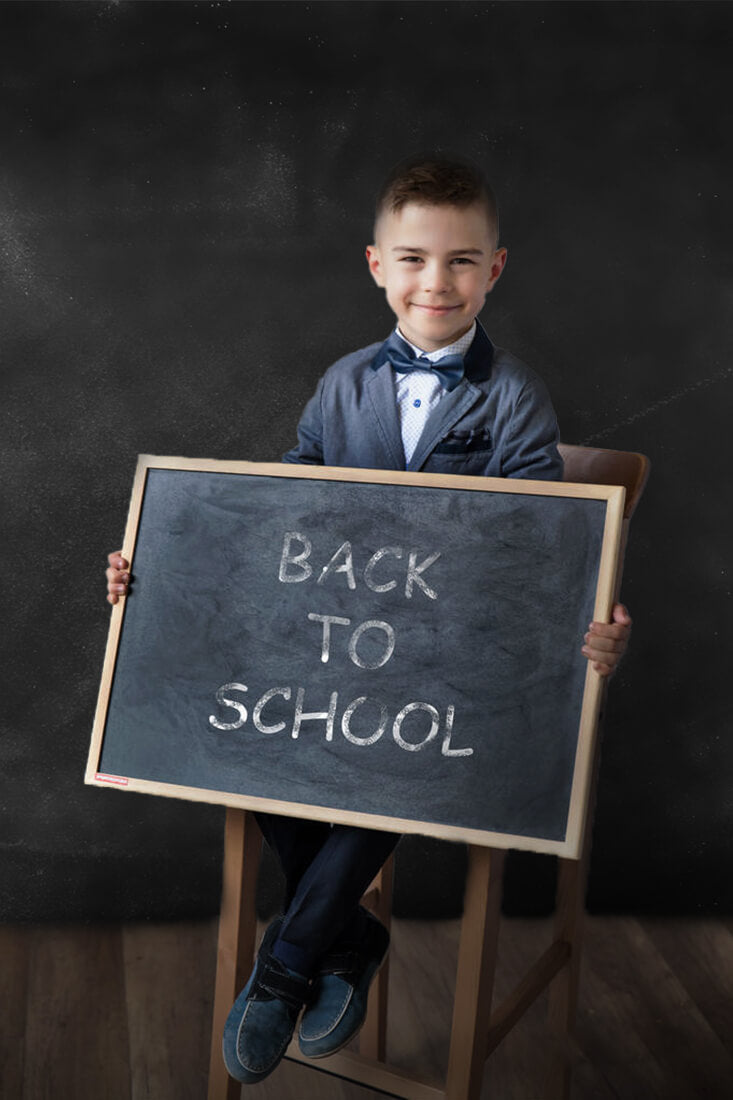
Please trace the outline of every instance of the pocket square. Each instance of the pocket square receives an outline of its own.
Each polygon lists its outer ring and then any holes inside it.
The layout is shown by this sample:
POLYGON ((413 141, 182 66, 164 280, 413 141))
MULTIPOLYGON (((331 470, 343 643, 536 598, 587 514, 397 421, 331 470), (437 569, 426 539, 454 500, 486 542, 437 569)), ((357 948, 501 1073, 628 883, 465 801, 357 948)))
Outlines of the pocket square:
POLYGON ((434 449, 434 453, 455 454, 465 454, 478 451, 489 451, 493 449, 491 434, 484 428, 483 430, 455 431, 446 436, 434 449))

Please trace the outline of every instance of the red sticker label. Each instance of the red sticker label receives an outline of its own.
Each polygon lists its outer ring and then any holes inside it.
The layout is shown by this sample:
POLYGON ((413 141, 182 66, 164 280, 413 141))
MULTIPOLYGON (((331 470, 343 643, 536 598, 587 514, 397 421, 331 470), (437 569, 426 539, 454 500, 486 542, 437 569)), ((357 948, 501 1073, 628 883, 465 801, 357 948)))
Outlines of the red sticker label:
POLYGON ((122 786, 127 786, 129 782, 127 778, 103 773, 95 773, 95 779, 99 781, 122 786))

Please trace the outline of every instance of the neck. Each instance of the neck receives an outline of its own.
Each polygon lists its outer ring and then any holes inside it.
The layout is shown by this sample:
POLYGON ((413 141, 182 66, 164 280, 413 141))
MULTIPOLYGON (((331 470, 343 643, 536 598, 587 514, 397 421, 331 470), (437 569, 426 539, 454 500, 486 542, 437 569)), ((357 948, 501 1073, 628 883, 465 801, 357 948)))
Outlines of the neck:
POLYGON ((437 347, 428 348, 424 348, 407 337, 402 331, 398 324, 397 329, 397 334, 407 343, 411 346, 424 354, 434 354, 448 348, 453 347, 471 332, 472 338, 475 333, 476 323, 475 318, 468 327, 459 334, 455 336, 444 344, 437 347))

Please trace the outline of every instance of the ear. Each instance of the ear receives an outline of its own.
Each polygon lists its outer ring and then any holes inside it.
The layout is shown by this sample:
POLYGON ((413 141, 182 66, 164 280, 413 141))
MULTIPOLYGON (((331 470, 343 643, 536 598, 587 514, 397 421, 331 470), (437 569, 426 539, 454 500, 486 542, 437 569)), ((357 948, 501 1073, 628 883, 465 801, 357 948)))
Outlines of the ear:
POLYGON ((380 251, 378 245, 369 245, 366 249, 366 257, 369 269, 376 284, 381 287, 385 285, 382 271, 380 251))
POLYGON ((507 260, 507 249, 503 247, 496 250, 492 258, 490 268, 490 276, 487 285, 486 292, 489 293, 493 288, 503 271, 507 260))

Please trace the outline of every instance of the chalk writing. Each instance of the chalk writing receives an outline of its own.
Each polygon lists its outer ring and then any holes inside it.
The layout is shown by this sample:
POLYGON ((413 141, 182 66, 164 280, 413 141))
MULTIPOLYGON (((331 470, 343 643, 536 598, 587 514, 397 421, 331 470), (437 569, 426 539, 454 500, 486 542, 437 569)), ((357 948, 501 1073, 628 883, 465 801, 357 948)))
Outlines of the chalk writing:
MULTIPOLYGON (((442 725, 441 755, 448 757, 471 756, 474 750, 470 747, 451 748, 455 710, 453 704, 446 707, 444 715, 435 705, 422 701, 413 701, 402 707, 392 720, 391 729, 392 739, 400 749, 412 753, 420 751, 436 739, 442 725), (429 720, 427 727, 420 715, 425 715, 429 720)), ((305 723, 322 723, 324 740, 333 742, 339 705, 339 693, 336 689, 330 693, 326 709, 306 711, 305 706, 306 688, 297 687, 292 713, 292 722, 281 721, 270 723, 263 721, 263 709, 278 694, 288 703, 293 697, 291 686, 266 689, 260 696, 252 709, 252 724, 258 732, 269 736, 280 733, 290 725, 290 737, 295 740, 300 738, 305 723)), ((385 734, 389 724, 389 709, 383 702, 366 696, 360 696, 347 704, 342 713, 339 728, 345 740, 355 746, 364 747, 374 744, 385 734), (352 728, 352 720, 356 711, 366 705, 378 709, 379 719, 374 729, 364 735, 355 734, 352 728)), ((239 730, 245 726, 249 717, 247 705, 227 694, 233 691, 247 693, 248 686, 240 682, 231 682, 221 686, 214 694, 220 706, 236 711, 238 717, 227 722, 210 714, 209 721, 214 728, 224 731, 239 730)), ((311 725, 306 733, 312 734, 315 727, 311 725)))
MULTIPOLYGON (((368 620, 359 625, 350 636, 348 644, 348 654, 353 663, 359 667, 367 669, 375 669, 383 666, 392 656, 395 646, 395 632, 393 627, 387 622, 376 620, 368 620), (356 651, 357 644, 363 633, 368 630, 380 630, 386 637, 386 645, 382 656, 372 661, 366 661, 359 657, 356 651)), ((343 617, 310 613, 307 619, 323 623, 321 655, 321 660, 324 664, 329 661, 330 653, 331 625, 337 625, 350 626, 351 620, 343 617)))
MULTIPOLYGON (((309 561, 313 549, 311 540, 305 535, 296 531, 288 531, 284 536, 278 572, 279 581, 285 583, 303 583, 313 576, 313 567, 309 561)), ((405 598, 412 599, 415 588, 430 599, 435 601, 439 594, 426 580, 423 574, 440 558, 440 552, 435 552, 418 561, 419 552, 412 548, 408 554, 404 588, 405 598)), ((353 591, 357 584, 352 544, 347 540, 342 543, 321 569, 316 581, 316 585, 324 585, 327 580, 337 574, 344 574, 347 587, 353 591)), ((365 585, 374 592, 382 593, 396 589, 397 579, 378 581, 374 575, 377 567, 388 555, 401 562, 404 556, 403 547, 386 546, 379 549, 370 556, 361 574, 365 585)))
MULTIPOLYGON (((334 585, 342 574, 347 591, 356 591, 358 576, 373 593, 382 594, 398 590, 398 579, 390 575, 389 564, 405 562, 403 595, 409 601, 417 591, 430 601, 437 601, 438 593, 423 575, 441 557, 438 550, 422 556, 414 547, 407 552, 402 546, 383 546, 369 556, 362 571, 357 568, 351 540, 343 540, 316 575, 312 561, 313 545, 310 537, 298 531, 286 531, 283 538, 278 567, 278 581, 285 584, 299 584, 314 579, 316 586, 334 585)), ((406 752, 417 753, 437 739, 442 727, 441 755, 448 758, 471 756, 473 747, 451 748, 456 707, 450 703, 443 711, 433 704, 420 700, 406 703, 391 720, 388 708, 383 702, 362 694, 347 704, 342 711, 339 729, 345 741, 361 748, 376 744, 389 728, 395 745, 406 752), (375 709, 379 715, 375 726, 364 732, 355 732, 352 725, 356 711, 375 709)), ((320 662, 327 665, 334 645, 343 644, 352 663, 360 669, 373 672, 385 666, 393 657, 397 644, 396 632, 392 624, 380 619, 368 619, 353 627, 349 617, 312 611, 307 613, 307 619, 321 627, 317 633, 320 662), (367 655, 358 643, 368 631, 370 635, 367 655)), ((326 742, 333 742, 339 703, 339 690, 332 690, 320 709, 306 710, 306 692, 304 687, 279 686, 269 688, 260 694, 252 710, 251 724, 256 732, 269 736, 281 733, 289 727, 291 739, 298 740, 304 728, 310 735, 321 722, 326 742), (280 710, 276 721, 267 720, 263 711, 277 697, 292 705, 292 721, 285 721, 280 710)), ((219 731, 236 731, 246 726, 250 714, 245 703, 230 693, 248 693, 247 685, 233 680, 217 688, 215 698, 220 707, 234 711, 238 717, 220 718, 213 714, 209 716, 209 724, 219 731)))

